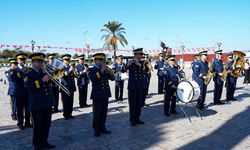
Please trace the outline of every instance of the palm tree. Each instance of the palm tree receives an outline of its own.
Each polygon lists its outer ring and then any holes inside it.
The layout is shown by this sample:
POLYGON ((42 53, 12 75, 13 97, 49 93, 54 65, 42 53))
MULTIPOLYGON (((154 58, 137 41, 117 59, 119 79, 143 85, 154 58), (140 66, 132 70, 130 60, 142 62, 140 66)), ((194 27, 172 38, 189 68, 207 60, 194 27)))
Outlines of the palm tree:
POLYGON ((100 31, 107 32, 100 38, 105 41, 103 48, 108 48, 112 47, 114 51, 114 61, 116 58, 116 51, 118 48, 118 41, 123 47, 128 44, 127 40, 125 39, 124 34, 126 34, 125 29, 126 28, 122 27, 122 23, 116 22, 118 21, 114 21, 110 22, 110 20, 108 23, 104 25, 104 28, 100 31))

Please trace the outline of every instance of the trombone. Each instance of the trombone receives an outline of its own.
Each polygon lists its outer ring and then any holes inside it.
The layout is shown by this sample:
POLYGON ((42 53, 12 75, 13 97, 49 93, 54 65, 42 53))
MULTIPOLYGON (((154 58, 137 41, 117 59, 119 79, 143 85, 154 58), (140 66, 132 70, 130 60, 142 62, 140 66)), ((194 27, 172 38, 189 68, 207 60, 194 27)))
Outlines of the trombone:
POLYGON ((69 91, 65 86, 60 83, 58 79, 62 78, 63 76, 61 70, 57 69, 59 70, 57 70, 53 68, 52 68, 44 63, 44 66, 43 71, 47 74, 48 74, 52 81, 61 89, 68 95, 70 96, 70 92, 69 91))

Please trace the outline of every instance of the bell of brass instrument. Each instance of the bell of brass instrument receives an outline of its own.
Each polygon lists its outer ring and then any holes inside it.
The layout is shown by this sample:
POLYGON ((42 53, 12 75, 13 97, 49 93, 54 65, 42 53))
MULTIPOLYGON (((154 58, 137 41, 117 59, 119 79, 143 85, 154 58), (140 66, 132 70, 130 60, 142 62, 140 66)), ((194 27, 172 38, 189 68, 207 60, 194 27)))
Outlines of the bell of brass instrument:
POLYGON ((233 70, 229 73, 234 77, 240 77, 242 72, 244 69, 245 62, 244 60, 244 56, 246 56, 246 54, 240 51, 234 51, 234 55, 235 55, 234 61, 232 66, 233 70))

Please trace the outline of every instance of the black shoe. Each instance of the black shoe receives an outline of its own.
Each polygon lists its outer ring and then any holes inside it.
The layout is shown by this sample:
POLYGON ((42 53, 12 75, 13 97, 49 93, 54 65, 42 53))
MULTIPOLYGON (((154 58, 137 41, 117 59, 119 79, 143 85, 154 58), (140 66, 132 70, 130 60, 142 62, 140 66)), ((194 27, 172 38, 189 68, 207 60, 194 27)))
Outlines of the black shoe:
POLYGON ((52 149, 53 149, 57 146, 47 143, 46 143, 42 145, 41 148, 52 149))
POLYGON ((132 122, 129 124, 132 126, 136 126, 136 123, 132 122))
POLYGON ((65 120, 69 120, 71 118, 68 117, 64 117, 65 120))
POLYGON ((62 112, 60 110, 56 109, 52 112, 55 113, 62 112))
POLYGON ((237 99, 233 98, 230 100, 235 101, 239 101, 237 99))
POLYGON ((41 150, 43 149, 39 146, 34 146, 34 150, 41 150))
POLYGON ((174 114, 179 114, 175 111, 172 111, 169 113, 174 114))
POLYGON ((83 108, 90 107, 90 105, 86 104, 87 105, 83 105, 83 108))
POLYGON ((167 113, 167 114, 164 115, 168 117, 171 115, 167 113))
POLYGON ((20 130, 24 130, 26 128, 22 125, 18 125, 18 127, 20 130))
POLYGON ((139 120, 140 121, 136 121, 136 124, 145 124, 143 121, 139 120))
POLYGON ((70 117, 69 115, 69 119, 74 119, 75 117, 71 115, 70 117))
POLYGON ((112 132, 106 129, 103 130, 101 130, 101 133, 108 134, 110 134, 112 132))
POLYGON ((25 128, 31 128, 34 127, 30 124, 27 124, 26 123, 25 128))
POLYGON ((101 135, 99 131, 94 131, 94 136, 96 137, 100 137, 100 135, 101 135))
POLYGON ((11 116, 12 120, 15 121, 17 120, 17 117, 15 116, 11 116))

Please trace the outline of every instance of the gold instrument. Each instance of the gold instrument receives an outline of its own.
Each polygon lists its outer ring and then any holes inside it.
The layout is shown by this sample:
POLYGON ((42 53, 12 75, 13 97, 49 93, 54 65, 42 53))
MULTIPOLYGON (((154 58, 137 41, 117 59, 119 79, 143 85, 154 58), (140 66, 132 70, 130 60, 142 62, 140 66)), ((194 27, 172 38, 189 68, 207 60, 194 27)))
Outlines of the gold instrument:
POLYGON ((228 66, 227 62, 223 67, 223 71, 222 74, 224 74, 220 77, 221 81, 225 81, 227 77, 228 71, 227 72, 228 66))
POLYGON ((208 72, 207 73, 206 77, 207 77, 204 81, 205 84, 208 85, 214 76, 213 69, 214 58, 210 63, 208 72))
POLYGON ((107 65, 105 64, 107 63, 103 63, 101 67, 101 69, 109 75, 110 75, 110 77, 114 79, 115 77, 113 70, 107 65))
POLYGON ((246 54, 240 51, 235 51, 233 52, 234 54, 234 61, 232 67, 233 69, 230 73, 231 76, 236 77, 240 77, 242 72, 244 69, 245 62, 244 60, 244 56, 246 56, 246 54))
POLYGON ((68 95, 70 95, 70 93, 68 89, 63 85, 61 83, 59 80, 60 79, 64 76, 64 72, 62 70, 55 68, 51 67, 53 66, 46 65, 44 62, 44 67, 42 68, 45 73, 50 77, 52 82, 53 82, 68 95))

